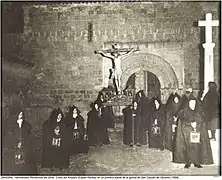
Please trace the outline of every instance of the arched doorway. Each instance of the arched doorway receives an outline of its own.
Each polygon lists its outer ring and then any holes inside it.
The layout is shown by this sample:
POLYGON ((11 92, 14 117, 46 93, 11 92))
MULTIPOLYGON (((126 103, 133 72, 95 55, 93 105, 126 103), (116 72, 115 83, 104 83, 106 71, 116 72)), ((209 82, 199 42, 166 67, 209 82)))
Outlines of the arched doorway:
POLYGON ((125 59, 123 59, 122 64, 122 70, 123 72, 122 77, 122 81, 123 87, 126 87, 126 83, 129 76, 136 72, 140 71, 147 71, 151 72, 157 76, 159 80, 161 85, 161 89, 167 88, 170 89, 174 88, 178 88, 178 80, 176 75, 173 69, 169 63, 160 57, 152 54, 146 54, 139 53, 141 54, 135 54, 125 59))
POLYGON ((136 92, 140 91, 138 90, 143 90, 146 96, 150 99, 154 96, 161 98, 161 90, 160 92, 161 85, 159 80, 157 76, 151 72, 147 71, 138 71, 134 73, 128 78, 125 89, 129 89, 128 88, 132 89, 136 89, 136 92))

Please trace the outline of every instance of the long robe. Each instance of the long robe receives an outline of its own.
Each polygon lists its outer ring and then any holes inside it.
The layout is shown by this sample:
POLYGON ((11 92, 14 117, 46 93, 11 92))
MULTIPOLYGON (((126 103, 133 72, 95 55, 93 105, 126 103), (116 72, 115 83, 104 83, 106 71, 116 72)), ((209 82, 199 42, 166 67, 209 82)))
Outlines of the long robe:
POLYGON ((103 121, 102 119, 100 114, 99 116, 99 112, 94 109, 93 109, 89 111, 87 115, 88 116, 87 125, 87 132, 89 144, 91 146, 101 146, 103 143, 103 138, 104 140, 103 133, 103 121))
POLYGON ((123 137, 123 143, 126 145, 130 145, 128 144, 132 143, 132 120, 131 107, 130 106, 126 107, 124 110, 123 108, 124 122, 123 137))
MULTIPOLYGON (((102 140, 103 144, 108 145, 106 144, 110 144, 110 142, 107 128, 106 113, 105 114, 104 109, 102 109, 101 111, 102 115, 101 113, 102 122, 101 127, 102 135, 103 139, 102 140)), ((106 106, 105 109, 107 109, 106 106)))
POLYGON ((9 125, 11 125, 11 126, 7 134, 7 141, 4 147, 3 158, 3 169, 2 174, 7 175, 37 175, 38 173, 36 162, 36 154, 34 146, 33 137, 31 131, 32 128, 30 124, 25 120, 23 120, 21 128, 20 129, 18 125, 16 122, 9 125), (19 143, 21 143, 21 148, 17 148, 19 143))
POLYGON ((149 148, 158 148, 163 149, 164 147, 164 136, 165 122, 166 118, 165 114, 164 105, 161 104, 158 109, 155 108, 152 113, 150 120, 149 129, 149 148), (155 119, 157 119, 157 125, 155 125, 155 119))
POLYGON ((148 98, 147 98, 143 96, 142 96, 139 101, 138 104, 138 108, 140 109, 141 125, 144 128, 141 128, 141 133, 142 137, 141 142, 142 145, 147 145, 147 137, 148 127, 150 114, 149 107, 149 102, 148 98))
POLYGON ((107 128, 114 128, 115 124, 114 119, 114 114, 112 106, 104 106, 103 109, 104 107, 103 111, 104 115, 105 124, 107 128))
POLYGON ((97 101, 100 107, 101 107, 103 116, 104 124, 106 128, 114 128, 115 124, 114 119, 114 114, 112 106, 104 106, 103 104, 105 101, 98 98, 97 97, 96 103, 97 101))
POLYGON ((220 99, 219 95, 217 91, 209 90, 204 97, 202 104, 203 104, 203 108, 205 116, 205 120, 208 124, 208 129, 210 130, 214 130, 219 129, 220 125, 219 127, 220 116, 219 113, 220 103, 220 99))
POLYGON ((66 122, 69 133, 70 140, 71 138, 72 140, 72 144, 70 148, 71 154, 76 153, 84 153, 88 152, 88 141, 86 140, 84 140, 85 131, 84 124, 84 120, 82 116, 78 114, 76 118, 72 117, 72 113, 70 117, 70 113, 66 119, 66 122))
POLYGON ((126 145, 131 145, 129 144, 133 143, 133 135, 134 137, 134 144, 138 144, 136 143, 142 144, 143 135, 142 130, 144 127, 142 126, 142 122, 141 115, 139 109, 135 110, 130 106, 129 106, 123 110, 124 118, 124 122, 123 139, 123 143, 126 145))
POLYGON ((68 130, 65 123, 63 119, 59 122, 55 121, 57 120, 53 118, 48 120, 43 124, 43 139, 42 160, 42 167, 45 168, 54 168, 52 167, 59 168, 68 168, 69 166, 69 155, 68 150, 72 141, 68 137, 68 130), (59 129, 59 133, 58 136, 55 132, 55 129, 59 129))
POLYGON ((107 113, 107 107, 104 107, 102 101, 101 101, 97 99, 94 103, 95 104, 97 104, 99 108, 98 111, 95 111, 95 110, 93 107, 94 111, 92 112, 96 112, 94 114, 95 116, 93 117, 98 118, 101 120, 99 126, 99 132, 101 136, 102 140, 102 144, 106 144, 104 145, 110 144, 109 135, 108 137, 107 122, 107 115, 110 116, 107 113))
POLYGON ((176 129, 175 127, 174 131, 172 126, 175 126, 176 128, 177 122, 178 121, 174 121, 174 117, 176 114, 176 113, 180 107, 180 101, 177 103, 173 102, 175 101, 173 100, 166 105, 167 106, 166 111, 166 120, 165 127, 164 144, 165 148, 171 151, 172 151, 173 147, 174 140, 175 136, 176 129))
POLYGON ((178 122, 176 136, 175 142, 175 146, 173 150, 173 162, 176 163, 182 163, 187 164, 191 163, 202 164, 213 164, 213 160, 210 142, 207 129, 206 124, 203 120, 201 112, 195 111, 193 111, 189 108, 184 108, 186 109, 181 110, 178 115, 178 122), (197 132, 200 132, 200 143, 191 143, 190 140, 190 134, 193 130, 192 125, 191 127, 191 122, 195 122, 193 121, 197 122, 197 132))

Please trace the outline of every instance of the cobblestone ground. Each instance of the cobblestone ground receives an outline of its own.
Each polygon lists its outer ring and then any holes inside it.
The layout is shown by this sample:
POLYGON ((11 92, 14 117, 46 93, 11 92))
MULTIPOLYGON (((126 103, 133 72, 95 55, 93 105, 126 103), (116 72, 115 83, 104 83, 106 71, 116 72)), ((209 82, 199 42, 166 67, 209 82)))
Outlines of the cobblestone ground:
POLYGON ((190 169, 184 169, 184 164, 175 164, 171 162, 172 158, 171 152, 167 150, 161 151, 154 149, 149 149, 147 146, 131 148, 122 144, 120 139, 121 137, 121 132, 117 133, 111 133, 110 136, 111 140, 111 144, 96 148, 90 148, 89 154, 81 154, 75 155, 70 158, 70 165, 68 169, 61 170, 59 169, 40 169, 40 173, 43 175, 55 174, 70 175, 217 175, 219 172, 219 166, 215 164, 214 165, 202 166, 205 168, 199 169, 192 166, 190 169))

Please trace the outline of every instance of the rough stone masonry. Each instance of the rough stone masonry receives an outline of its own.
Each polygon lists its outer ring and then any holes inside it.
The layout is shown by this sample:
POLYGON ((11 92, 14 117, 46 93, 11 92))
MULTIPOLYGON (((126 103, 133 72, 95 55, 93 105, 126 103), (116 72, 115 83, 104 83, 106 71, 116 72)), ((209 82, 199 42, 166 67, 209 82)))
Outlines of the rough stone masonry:
MULTIPOLYGON (((14 34, 5 33, 3 36, 3 44, 5 51, 12 51, 15 46, 20 48, 21 59, 25 62, 33 62, 34 71, 30 74, 31 67, 21 65, 19 70, 12 69, 12 64, 7 64, 7 57, 4 58, 3 67, 3 94, 4 92, 3 101, 6 106, 12 106, 19 103, 19 99, 16 99, 21 82, 29 83, 36 71, 43 71, 44 75, 42 79, 34 81, 31 85, 32 89, 31 94, 33 98, 33 103, 42 104, 53 106, 56 98, 59 106, 67 106, 75 103, 86 110, 88 110, 90 102, 96 98, 98 91, 97 87, 103 83, 104 71, 102 62, 102 58, 94 54, 94 50, 99 49, 109 48, 113 41, 119 43, 121 47, 139 47, 141 52, 123 61, 123 80, 126 81, 132 73, 145 70, 152 72, 157 76, 161 84, 161 95, 164 102, 172 89, 179 88, 182 94, 184 89, 191 86, 197 91, 203 84, 203 76, 200 71, 203 61, 201 54, 201 44, 202 40, 200 28, 195 24, 204 17, 207 12, 213 13, 213 19, 219 19, 220 2, 169 2, 125 3, 60 3, 56 3, 42 3, 37 4, 31 3, 23 4, 24 22, 24 33, 14 34), (9 93, 8 89, 15 89, 17 90, 9 93), (22 70, 23 76, 19 75, 22 70), (48 99, 53 99, 53 101, 48 101, 48 99)), ((215 65, 215 81, 219 82, 219 32, 219 27, 213 29, 213 42, 216 43, 214 55, 215 65)))

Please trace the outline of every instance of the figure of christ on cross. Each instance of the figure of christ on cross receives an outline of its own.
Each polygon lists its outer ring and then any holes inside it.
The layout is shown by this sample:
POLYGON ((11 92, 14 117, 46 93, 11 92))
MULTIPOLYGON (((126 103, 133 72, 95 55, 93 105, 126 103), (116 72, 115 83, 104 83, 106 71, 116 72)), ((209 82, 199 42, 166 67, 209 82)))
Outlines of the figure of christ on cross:
POLYGON ((119 44, 113 44, 112 47, 114 49, 101 51, 95 51, 96 54, 100 54, 104 57, 111 59, 112 63, 112 69, 111 73, 110 78, 113 77, 114 79, 117 90, 117 94, 119 95, 122 94, 121 80, 122 74, 121 61, 125 58, 132 54, 134 52, 139 51, 139 49, 137 48, 133 48, 129 49, 125 48, 126 49, 120 49, 118 45, 119 44))

